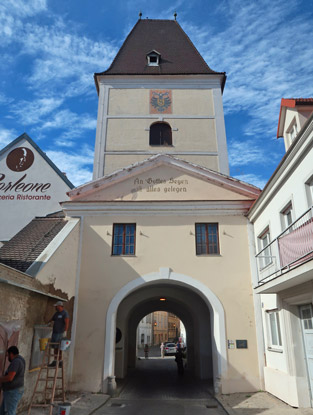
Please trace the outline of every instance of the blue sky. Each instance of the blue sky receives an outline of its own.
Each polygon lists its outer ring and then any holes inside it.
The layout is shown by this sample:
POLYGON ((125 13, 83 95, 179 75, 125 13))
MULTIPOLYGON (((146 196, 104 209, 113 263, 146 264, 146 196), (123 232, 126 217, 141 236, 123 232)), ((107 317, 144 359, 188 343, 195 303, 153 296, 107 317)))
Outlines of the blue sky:
POLYGON ((281 97, 313 97, 313 0, 184 0, 155 2, 144 0, 65 0, 7 0, 0 3, 0 36, 1 40, 0 79, 0 149, 24 132, 28 134, 68 177, 76 186, 91 179, 98 99, 92 73, 104 71, 110 64, 126 36, 138 19, 138 14, 141 9, 144 18, 172 19, 175 10, 179 14, 177 19, 211 68, 217 71, 226 71, 228 77, 223 97, 231 175, 261 187, 266 183, 284 154, 283 141, 276 139, 276 134, 281 97))

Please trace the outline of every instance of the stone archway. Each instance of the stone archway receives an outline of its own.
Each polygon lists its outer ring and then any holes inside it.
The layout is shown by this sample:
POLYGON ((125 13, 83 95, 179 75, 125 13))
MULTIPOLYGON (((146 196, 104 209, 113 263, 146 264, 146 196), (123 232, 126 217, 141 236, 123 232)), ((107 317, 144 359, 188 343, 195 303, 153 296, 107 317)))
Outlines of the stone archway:
MULTIPOLYGON (((151 294, 153 288, 166 286, 184 290, 194 296, 198 296, 199 300, 206 306, 210 317, 210 325, 211 359, 213 364, 212 373, 214 388, 215 392, 219 392, 222 380, 226 370, 226 363, 227 359, 226 348, 225 322, 223 306, 215 295, 207 286, 195 279, 185 275, 172 272, 169 268, 160 268, 159 272, 149 274, 132 281, 123 287, 115 296, 112 300, 108 309, 106 320, 106 331, 103 382, 103 390, 105 393, 108 389, 108 380, 114 376, 115 372, 115 349, 116 321, 119 308, 123 301, 130 299, 130 304, 136 296, 143 288, 150 290, 151 294)), ((137 316, 133 316, 133 323, 129 320, 131 324, 136 324, 142 313, 146 313, 147 307, 143 307, 141 310, 137 307, 137 316)), ((125 345, 123 359, 128 359, 126 352, 128 345, 125 345)), ((124 373, 127 362, 123 361, 124 373)), ((200 376, 204 376, 199 368, 198 373, 200 376)), ((150 303, 150 308, 156 306, 150 303)), ((176 310, 172 306, 172 312, 176 310)), ((129 357, 133 353, 129 351, 129 357)), ((202 317, 207 319, 208 315, 202 317)), ((198 362, 198 367, 202 366, 198 362)), ((128 310, 126 305, 125 310, 128 310)), ((201 320, 201 315, 198 319, 201 320)))

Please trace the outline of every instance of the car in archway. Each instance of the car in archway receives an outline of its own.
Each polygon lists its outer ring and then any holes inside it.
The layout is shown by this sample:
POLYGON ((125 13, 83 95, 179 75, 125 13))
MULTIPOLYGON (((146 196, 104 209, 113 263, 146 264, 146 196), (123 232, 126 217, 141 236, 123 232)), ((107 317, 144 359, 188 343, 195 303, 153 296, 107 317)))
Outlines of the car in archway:
POLYGON ((166 356, 175 355, 176 351, 177 351, 176 344, 174 343, 166 343, 164 347, 164 355, 166 356))

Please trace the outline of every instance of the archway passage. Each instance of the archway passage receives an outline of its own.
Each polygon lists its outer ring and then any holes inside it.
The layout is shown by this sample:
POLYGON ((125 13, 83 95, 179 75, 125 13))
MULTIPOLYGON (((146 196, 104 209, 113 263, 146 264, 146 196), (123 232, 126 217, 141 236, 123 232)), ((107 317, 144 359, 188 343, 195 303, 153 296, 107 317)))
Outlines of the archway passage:
POLYGON ((121 339, 116 343, 115 352, 115 367, 114 374, 118 380, 128 377, 138 388, 138 394, 143 393, 146 397, 148 393, 145 387, 149 384, 148 380, 153 378, 155 393, 159 384, 161 395, 166 389, 168 394, 174 393, 173 398, 178 397, 182 394, 194 394, 195 388, 190 388, 191 384, 195 385, 195 379, 198 379, 196 389, 202 390, 199 386, 201 381, 207 391, 213 380, 212 312, 201 296, 187 287, 168 280, 146 284, 132 292, 121 302, 118 308, 116 320, 116 326, 122 333, 121 339), (137 348, 136 333, 138 324, 146 315, 159 310, 165 311, 175 314, 183 323, 185 327, 188 341, 187 350, 187 366, 183 378, 177 375, 177 368, 174 359, 157 362, 148 362, 137 359, 137 348))

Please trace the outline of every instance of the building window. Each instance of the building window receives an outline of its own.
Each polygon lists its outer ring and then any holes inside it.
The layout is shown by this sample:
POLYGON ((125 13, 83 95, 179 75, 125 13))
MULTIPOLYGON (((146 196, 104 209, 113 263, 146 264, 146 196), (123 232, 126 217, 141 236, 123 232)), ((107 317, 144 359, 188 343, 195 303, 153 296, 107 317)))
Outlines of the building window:
POLYGON ((261 251, 258 256, 259 260, 260 269, 261 269, 272 263, 271 248, 269 244, 270 244, 270 235, 269 228, 266 228, 258 238, 258 246, 260 251, 261 251))
POLYGON ((147 54, 148 66, 159 66, 160 60, 160 53, 155 50, 153 50, 147 54))
POLYGON ((293 221, 292 214, 292 204, 291 202, 280 212, 281 216, 282 228, 283 231, 289 227, 291 225, 293 221))
POLYGON ((277 311, 271 311, 266 313, 268 313, 269 324, 270 344, 269 346, 273 348, 281 347, 282 345, 281 333, 279 316, 279 312, 277 311))
POLYGON ((196 237, 196 255, 218 254, 220 253, 219 248, 218 227, 218 223, 200 223, 195 225, 196 237))
POLYGON ((312 312, 312 306, 310 305, 306 305, 308 306, 302 306, 300 309, 301 314, 301 318, 304 330, 311 330, 313 329, 312 318, 313 317, 312 312))
POLYGON ((293 142, 295 138, 297 135, 298 131, 296 122, 294 122, 290 128, 288 134, 289 134, 290 142, 293 142))
POLYGON ((150 146, 171 146, 172 144, 172 131, 170 125, 166 123, 162 122, 158 122, 153 124, 150 126, 150 133, 149 142, 150 146))
POLYGON ((113 224, 113 236, 112 251, 112 255, 135 255, 135 238, 136 224, 113 224))
POLYGON ((308 202, 308 206, 311 207, 312 207, 313 203, 313 175, 306 183, 306 190, 308 202))

